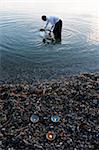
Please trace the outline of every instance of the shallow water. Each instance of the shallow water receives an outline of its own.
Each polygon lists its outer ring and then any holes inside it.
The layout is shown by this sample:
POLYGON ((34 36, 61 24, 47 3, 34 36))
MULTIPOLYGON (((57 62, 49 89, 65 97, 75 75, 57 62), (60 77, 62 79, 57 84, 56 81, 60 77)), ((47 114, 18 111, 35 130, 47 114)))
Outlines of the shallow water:
POLYGON ((1 59, 1 63, 0 67, 1 71, 1 81, 30 81, 42 79, 50 79, 59 77, 59 76, 76 74, 87 71, 90 72, 94 72, 99 71, 99 30, 98 21, 97 17, 88 15, 69 15, 61 14, 63 22, 62 39, 62 43, 53 45, 54 44, 43 44, 38 31, 44 25, 40 19, 40 15, 35 13, 30 15, 26 13, 11 12, 3 11, 0 14, 0 41, 1 59))

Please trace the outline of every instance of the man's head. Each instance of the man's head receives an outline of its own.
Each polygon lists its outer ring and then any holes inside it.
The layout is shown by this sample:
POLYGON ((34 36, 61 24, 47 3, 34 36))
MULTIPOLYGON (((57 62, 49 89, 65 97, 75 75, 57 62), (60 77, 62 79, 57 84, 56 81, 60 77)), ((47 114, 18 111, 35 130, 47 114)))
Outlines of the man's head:
POLYGON ((43 32, 46 30, 42 28, 41 27, 40 31, 43 32))
POLYGON ((46 21, 47 19, 48 18, 44 15, 41 17, 43 21, 46 21))

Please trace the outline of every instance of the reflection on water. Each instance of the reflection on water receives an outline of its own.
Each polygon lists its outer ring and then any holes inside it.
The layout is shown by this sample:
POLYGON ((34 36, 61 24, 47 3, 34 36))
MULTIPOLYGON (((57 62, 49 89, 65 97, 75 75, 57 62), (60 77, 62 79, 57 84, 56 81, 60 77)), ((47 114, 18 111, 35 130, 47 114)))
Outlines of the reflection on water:
POLYGON ((96 44, 97 43, 99 43, 99 18, 93 18, 91 24, 91 28, 90 26, 91 31, 90 31, 88 39, 92 42, 96 44))
POLYGON ((73 16, 69 15, 67 16, 61 13, 62 18, 63 22, 62 39, 62 43, 53 45, 54 44, 43 44, 39 36, 39 29, 44 25, 40 18, 40 14, 33 14, 29 15, 25 13, 19 13, 5 12, 3 11, 0 15, 0 27, 2 31, 0 33, 0 37, 1 59, 1 67, 0 65, 1 73, 1 80, 11 80, 15 81, 16 80, 20 82, 24 80, 29 81, 36 79, 49 79, 58 77, 64 75, 76 74, 80 72, 87 71, 99 71, 99 31, 98 20, 99 18, 90 16, 82 15, 77 15, 73 16))

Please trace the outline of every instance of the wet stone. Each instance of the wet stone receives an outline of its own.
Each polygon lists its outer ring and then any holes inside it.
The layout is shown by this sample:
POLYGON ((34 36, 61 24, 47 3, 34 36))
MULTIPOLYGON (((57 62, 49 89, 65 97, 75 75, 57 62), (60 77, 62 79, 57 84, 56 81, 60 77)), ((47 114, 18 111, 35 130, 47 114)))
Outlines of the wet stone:
POLYGON ((1 99, 5 99, 4 100, 8 98, 8 96, 9 96, 7 92, 1 94, 1 99))
POLYGON ((93 99, 93 103, 97 105, 98 103, 98 99, 93 99))
POLYGON ((96 91, 99 91, 99 84, 97 84, 96 87, 96 91))

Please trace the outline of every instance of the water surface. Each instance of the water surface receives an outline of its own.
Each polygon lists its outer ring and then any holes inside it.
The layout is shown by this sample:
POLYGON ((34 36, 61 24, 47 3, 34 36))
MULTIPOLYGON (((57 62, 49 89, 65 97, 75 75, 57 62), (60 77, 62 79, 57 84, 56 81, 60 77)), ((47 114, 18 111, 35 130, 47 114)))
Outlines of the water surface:
POLYGON ((98 17, 90 15, 68 15, 64 13, 57 13, 55 14, 61 16, 63 22, 62 39, 62 43, 53 45, 54 44, 43 44, 38 32, 41 27, 45 24, 40 20, 41 14, 34 12, 28 14, 27 12, 22 12, 4 11, 2 10, 0 14, 0 45, 1 63, 0 67, 1 71, 0 80, 3 81, 28 81, 30 82, 34 80, 45 79, 49 79, 56 78, 61 76, 68 75, 77 74, 81 72, 94 72, 99 71, 99 34, 98 17))

